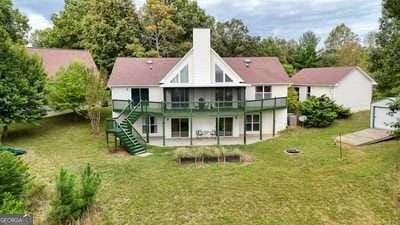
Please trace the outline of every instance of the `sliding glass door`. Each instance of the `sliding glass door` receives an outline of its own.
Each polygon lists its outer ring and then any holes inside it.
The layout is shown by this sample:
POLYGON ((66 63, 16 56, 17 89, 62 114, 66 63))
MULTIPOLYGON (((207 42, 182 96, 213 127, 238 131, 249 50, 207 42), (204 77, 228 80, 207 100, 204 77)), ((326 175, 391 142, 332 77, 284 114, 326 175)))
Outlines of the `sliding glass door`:
POLYGON ((175 119, 171 119, 171 136, 174 137, 188 137, 189 135, 189 119, 187 118, 173 118, 175 119))
POLYGON ((147 88, 132 88, 131 91, 131 99, 134 105, 138 104, 141 101, 148 101, 149 99, 149 89, 147 88))
POLYGON ((189 89, 185 88, 177 88, 171 90, 171 96, 172 108, 188 108, 189 106, 189 89))
POLYGON ((231 117, 226 117, 224 118, 219 118, 219 128, 217 128, 219 132, 219 136, 233 136, 233 118, 231 117))

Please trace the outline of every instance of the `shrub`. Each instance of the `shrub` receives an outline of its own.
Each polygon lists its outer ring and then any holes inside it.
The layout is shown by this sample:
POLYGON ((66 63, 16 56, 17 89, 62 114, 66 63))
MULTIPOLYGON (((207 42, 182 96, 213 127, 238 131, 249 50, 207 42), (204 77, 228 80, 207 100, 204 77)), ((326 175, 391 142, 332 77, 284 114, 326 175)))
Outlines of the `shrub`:
POLYGON ((96 194, 100 186, 101 182, 101 180, 98 174, 93 171, 90 166, 91 165, 87 165, 82 174, 82 188, 81 192, 82 204, 82 208, 86 210, 88 208, 93 204, 96 194))
POLYGON ((24 207, 24 203, 19 199, 18 199, 10 193, 8 192, 4 193, 3 194, 3 201, 0 210, 0 214, 23 214, 25 210, 24 207))
POLYGON ((338 106, 335 102, 331 100, 327 97, 323 95, 324 96, 318 97, 313 96, 301 104, 301 114, 307 117, 307 119, 304 123, 304 127, 317 127, 321 128, 330 126, 337 118, 348 118, 351 114, 350 110, 346 109, 342 106, 338 106))
POLYGON ((54 223, 59 224, 66 224, 71 223, 82 216, 92 205, 101 182, 99 175, 93 171, 89 164, 84 170, 81 175, 81 187, 79 190, 76 186, 76 177, 65 169, 61 169, 56 181, 56 195, 54 199, 50 202, 49 220, 54 223))
POLYGON ((298 99, 299 99, 298 93, 296 91, 293 87, 289 87, 288 92, 288 111, 291 113, 295 113, 296 115, 299 111, 300 107, 300 103, 298 99))
POLYGON ((337 118, 340 119, 345 119, 349 118, 352 114, 350 109, 348 108, 343 107, 342 105, 338 105, 336 108, 337 118))
POLYGON ((28 173, 28 167, 18 158, 7 152, 0 152, 0 205, 4 200, 7 196, 9 198, 8 194, 10 194, 17 199, 22 199, 25 189, 26 185, 30 182, 30 176, 28 173))
POLYGON ((51 207, 49 215, 50 220, 59 224, 65 224, 75 220, 80 216, 82 212, 80 208, 81 202, 77 191, 75 185, 75 176, 66 170, 62 168, 56 180, 56 196, 50 203, 50 207, 51 207))

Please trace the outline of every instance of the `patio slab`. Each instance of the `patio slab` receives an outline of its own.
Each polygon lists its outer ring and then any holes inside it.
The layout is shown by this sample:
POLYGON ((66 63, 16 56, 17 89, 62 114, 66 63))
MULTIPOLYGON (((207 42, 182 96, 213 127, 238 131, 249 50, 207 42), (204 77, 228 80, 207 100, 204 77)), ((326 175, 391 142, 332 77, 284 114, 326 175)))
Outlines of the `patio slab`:
MULTIPOLYGON (((374 129, 371 128, 367 129, 348 134, 344 135, 341 137, 341 141, 342 143, 354 146, 360 146, 365 145, 372 144, 388 140, 394 138, 390 131, 382 129, 374 129)), ((336 142, 340 142, 340 138, 339 136, 336 138, 336 142)))

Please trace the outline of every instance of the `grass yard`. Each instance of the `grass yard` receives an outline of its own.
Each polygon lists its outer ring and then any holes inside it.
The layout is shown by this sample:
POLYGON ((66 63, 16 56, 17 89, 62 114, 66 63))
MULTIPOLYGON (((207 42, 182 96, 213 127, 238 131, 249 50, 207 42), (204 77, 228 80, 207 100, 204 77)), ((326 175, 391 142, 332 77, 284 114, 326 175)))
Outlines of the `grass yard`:
MULTIPOLYGON (((28 154, 23 157, 30 167, 38 182, 46 185, 47 200, 54 192, 55 177, 61 166, 79 172, 88 162, 102 175, 102 187, 97 198, 98 209, 93 224, 164 224, 236 224, 240 225, 265 224, 400 224, 400 141, 394 141, 343 151, 343 160, 339 160, 339 148, 332 143, 336 135, 340 132, 346 133, 368 127, 368 113, 358 113, 349 120, 336 122, 333 127, 325 129, 296 129, 285 132, 278 138, 242 148, 255 156, 256 162, 241 164, 232 163, 224 165, 212 164, 201 166, 180 166, 173 159, 172 149, 151 148, 152 156, 145 158, 134 157, 121 153, 109 153, 104 136, 98 137, 90 135, 90 127, 88 121, 78 121, 69 116, 46 119, 41 122, 39 127, 16 126, 11 131, 8 144, 28 149, 28 154), (288 156, 282 152, 289 147, 299 147, 304 153, 299 156, 288 156)), ((42 202, 42 206, 36 210, 35 219, 38 223, 44 219, 46 202, 42 202)))

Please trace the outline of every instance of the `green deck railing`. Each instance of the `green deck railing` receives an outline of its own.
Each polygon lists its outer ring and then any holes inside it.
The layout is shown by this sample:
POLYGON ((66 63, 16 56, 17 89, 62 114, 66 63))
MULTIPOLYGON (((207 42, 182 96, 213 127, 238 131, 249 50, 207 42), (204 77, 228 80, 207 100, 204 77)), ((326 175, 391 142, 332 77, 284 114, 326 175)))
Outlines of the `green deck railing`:
MULTIPOLYGON (((236 101, 199 101, 177 102, 164 102, 146 101, 142 101, 140 105, 141 109, 140 109, 142 113, 165 114, 170 115, 186 113, 218 113, 247 112, 255 112, 271 110, 278 109, 287 108, 287 97, 279 97, 277 98, 273 98, 258 100, 236 101)), ((113 100, 113 112, 121 112, 129 106, 129 101, 125 100, 113 100)))

